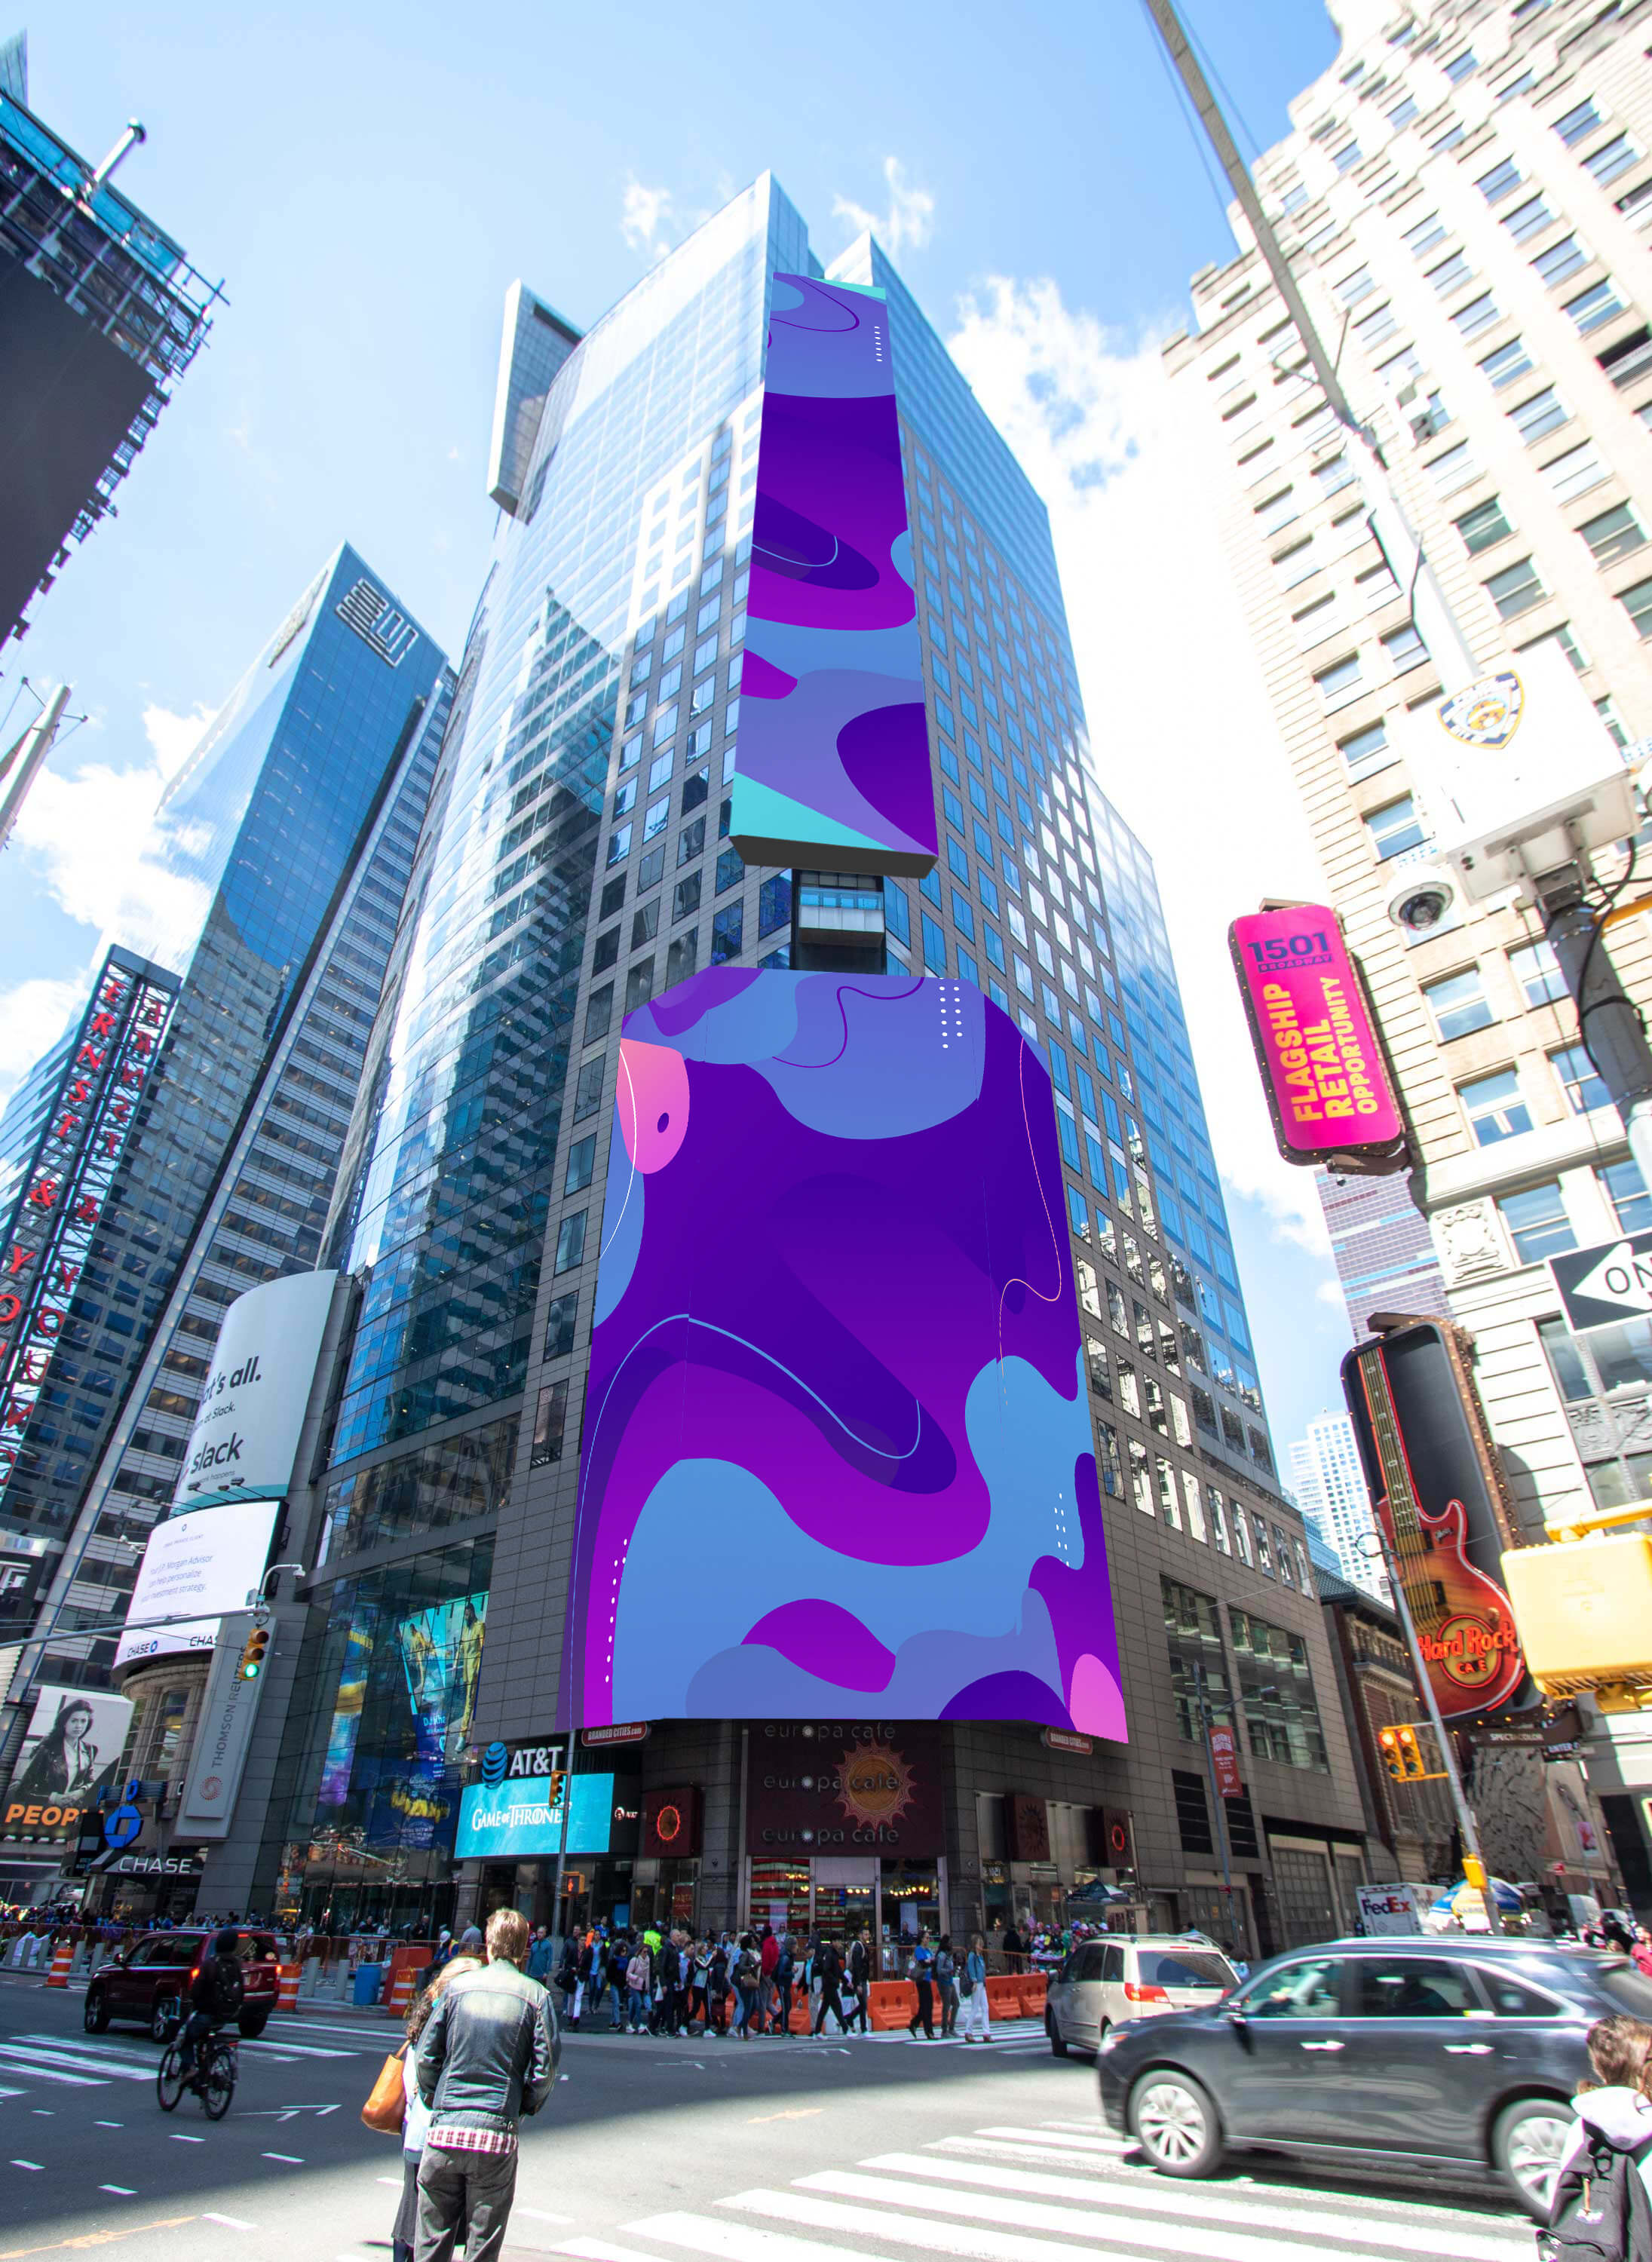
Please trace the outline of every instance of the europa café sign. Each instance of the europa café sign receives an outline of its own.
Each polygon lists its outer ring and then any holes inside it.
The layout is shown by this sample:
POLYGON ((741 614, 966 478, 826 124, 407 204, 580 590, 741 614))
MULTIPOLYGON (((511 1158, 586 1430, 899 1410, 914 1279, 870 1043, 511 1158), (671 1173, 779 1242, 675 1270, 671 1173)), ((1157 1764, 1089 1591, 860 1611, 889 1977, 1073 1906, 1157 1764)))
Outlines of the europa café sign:
POLYGON ((1284 1160, 1303 1166, 1348 1161, 1372 1173, 1401 1169, 1405 1163, 1405 1126, 1387 1077, 1360 974, 1348 952, 1335 911, 1324 904, 1298 904, 1241 917, 1229 927, 1230 947, 1266 1094, 1276 1142, 1284 1160))

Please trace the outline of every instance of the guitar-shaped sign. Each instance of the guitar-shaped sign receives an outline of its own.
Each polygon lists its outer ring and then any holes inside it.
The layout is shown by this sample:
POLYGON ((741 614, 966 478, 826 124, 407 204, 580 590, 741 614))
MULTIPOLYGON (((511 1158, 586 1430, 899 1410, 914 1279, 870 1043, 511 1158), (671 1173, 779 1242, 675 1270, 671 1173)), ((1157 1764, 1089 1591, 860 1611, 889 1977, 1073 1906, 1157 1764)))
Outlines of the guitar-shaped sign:
POLYGON ((1383 1480, 1383 1495, 1374 1504, 1389 1539, 1439 1711, 1446 1718, 1491 1710, 1510 1702, 1525 1680, 1526 1667, 1509 1599, 1502 1587, 1469 1560, 1468 1513, 1461 1500, 1450 1499, 1438 1515, 1430 1514, 1419 1501, 1396 1411, 1381 1344, 1372 1344, 1357 1353, 1358 1369, 1383 1480))

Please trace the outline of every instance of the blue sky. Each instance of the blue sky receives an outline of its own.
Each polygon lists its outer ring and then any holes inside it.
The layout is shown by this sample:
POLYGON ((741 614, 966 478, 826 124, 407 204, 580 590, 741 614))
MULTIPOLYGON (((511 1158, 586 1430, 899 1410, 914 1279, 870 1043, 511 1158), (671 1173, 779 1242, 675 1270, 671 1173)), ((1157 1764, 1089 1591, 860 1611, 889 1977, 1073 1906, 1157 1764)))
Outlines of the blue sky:
MULTIPOLYGON (((134 9, 89 4, 31 25, 31 106, 87 157, 100 157, 132 114, 149 128, 121 184, 228 293, 210 342, 120 495, 119 515, 76 554, 8 663, 1 709, 18 676, 72 681, 85 722, 56 757, 4 861, 8 917, 0 956, 0 1089, 53 1035, 106 923, 134 902, 131 851, 167 772, 335 542, 346 536, 455 656, 479 587, 494 518, 482 486, 503 290, 519 274, 580 325, 594 320, 665 246, 765 166, 772 166, 828 258, 869 214, 1050 503, 1092 722, 1109 790, 1156 854, 1229 1193, 1276 1434, 1282 1445, 1336 1391, 1335 1363, 1347 1340, 1309 1187, 1269 1159, 1220 944, 1220 923, 1266 893, 1317 884, 1281 769, 1244 788, 1280 845, 1201 921, 1230 826, 1235 768, 1174 706, 1177 642, 1195 641, 1259 747, 1266 728, 1222 594, 1207 574, 1205 618, 1169 574, 1155 587, 1152 553, 1176 505, 1156 342, 1185 320, 1188 276, 1233 249, 1223 213, 1136 0, 1015 13, 980 4, 808 10, 496 4, 474 14, 432 4, 134 9), (1176 793, 1163 795, 1166 731, 1185 764, 1176 793)), ((1319 0, 1187 0, 1186 13, 1249 128, 1265 147, 1287 131, 1286 102, 1333 59, 1338 39, 1319 0)))

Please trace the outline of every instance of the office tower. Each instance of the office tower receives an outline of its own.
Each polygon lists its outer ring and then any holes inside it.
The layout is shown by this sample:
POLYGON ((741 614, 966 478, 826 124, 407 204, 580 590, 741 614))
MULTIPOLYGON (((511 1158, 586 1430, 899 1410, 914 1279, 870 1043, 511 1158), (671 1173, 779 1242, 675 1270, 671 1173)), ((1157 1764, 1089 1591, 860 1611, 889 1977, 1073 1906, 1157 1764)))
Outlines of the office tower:
MULTIPOLYGON (((1284 1940, 1342 1920, 1360 1821, 1301 1527, 1279 1491, 1237 1278, 1150 860, 1105 797, 1106 751, 1090 751, 1044 508, 879 246, 862 238, 830 276, 886 293, 943 853, 930 880, 747 868, 726 836, 740 724, 740 667, 771 277, 821 274, 799 215, 766 175, 654 268, 574 347, 554 377, 475 619, 444 759, 452 778, 426 839, 432 879, 410 929, 360 1192, 340 1187, 341 1231, 329 1253, 364 1283, 308 1560, 321 1560, 282 1768, 292 1805, 246 1875, 255 1901, 429 1923, 507 1896, 549 1916, 557 1847, 529 1823, 506 1863, 458 1839, 468 1747, 499 1740, 506 1785, 550 1766, 621 1017, 700 969, 925 970, 988 991, 1050 1065, 1133 1742, 1044 1744, 1035 1725, 892 1724, 884 1783, 911 1779, 913 1805, 817 1857, 772 1755, 814 1749, 807 1724, 675 1719, 581 1754, 596 1787, 574 1807, 567 1860, 580 1908, 723 1925, 782 1907, 791 1922, 952 1925, 1052 1912, 1079 1883, 1129 1872, 1154 1916, 1284 1940), (1244 1719, 1245 1789, 1212 1814, 1200 1720, 1204 1704, 1222 1723, 1244 1719), (409 1817, 384 1796, 397 1773, 425 1783, 409 1817), (1220 1855, 1230 1850, 1241 1909, 1223 1905, 1220 1855), (486 1656, 473 1704, 461 1663, 486 1656)), ((684 1534, 682 1593, 740 1575, 711 1529, 684 1534)), ((837 1755, 845 1798, 862 1797, 853 1760, 837 1755)))
POLYGON ((1375 1594, 1385 1590, 1380 1559, 1362 1544, 1374 1530, 1369 1497, 1361 1470, 1348 1414, 1328 1411, 1309 1424, 1306 1436, 1288 1446, 1286 1472, 1303 1516, 1316 1525, 1338 1559, 1344 1577, 1375 1594))
MULTIPOLYGON (((1439 689, 1439 672, 1369 526, 1370 499, 1258 252, 1248 247, 1194 280, 1196 332, 1165 349, 1182 414, 1208 454, 1223 541, 1336 908, 1363 964, 1417 1148, 1410 1183, 1436 1262, 1405 1225, 1397 1179, 1326 1202, 1356 1334, 1374 1310, 1438 1312, 1436 1283, 1477 1348, 1477 1382, 1521 1517, 1533 1529, 1569 1509, 1645 1495, 1652 1350, 1644 1319, 1574 1336, 1545 1259, 1561 1251, 1608 1246, 1652 1222, 1652 1203, 1580 1039, 1576 1012, 1535 912, 1467 908, 1428 933, 1403 932, 1386 914, 1397 883, 1433 849, 1407 754, 1408 710, 1439 689)), ((1545 645, 1563 654, 1627 760, 1639 757, 1652 725, 1645 638, 1652 627, 1652 76, 1642 41, 1612 15, 1569 3, 1487 12, 1441 1, 1398 17, 1347 6, 1336 61, 1291 104, 1294 133, 1259 160, 1255 176, 1313 321, 1334 349, 1354 414, 1371 421, 1392 479, 1479 667, 1489 671, 1545 645)), ((1607 941, 1620 977, 1643 1010, 1652 1002, 1652 959, 1643 916, 1614 924, 1607 941)), ((1631 1798, 1607 1783, 1624 1868, 1652 1878, 1631 1798)), ((1652 1745, 1645 1746, 1629 1780, 1652 1783, 1652 1745)))
MULTIPOLYGON (((170 1498, 224 1304, 257 1281, 314 1266, 452 689, 442 654, 348 545, 341 545, 259 654, 169 789, 137 861, 147 869, 154 953, 182 977, 157 1071, 145 1092, 58 1344, 49 1385, 16 1440, 15 1465, 0 1472, 0 1527, 48 1541, 55 1574, 47 1600, 66 1629, 119 1615, 148 1529, 170 1498)), ((101 1680, 113 1650, 110 1641, 52 1660, 56 1678, 101 1680)), ((21 1086, 5 1122, 32 1120, 39 1070, 21 1086)))
POLYGON ((109 177, 143 130, 128 131, 100 166, 83 160, 27 108, 26 43, 19 34, 0 51, 0 385, 19 455, 0 508, 0 645, 25 630, 24 612, 67 561, 68 550, 114 509, 114 495, 206 336, 219 289, 193 270, 181 249, 109 177))

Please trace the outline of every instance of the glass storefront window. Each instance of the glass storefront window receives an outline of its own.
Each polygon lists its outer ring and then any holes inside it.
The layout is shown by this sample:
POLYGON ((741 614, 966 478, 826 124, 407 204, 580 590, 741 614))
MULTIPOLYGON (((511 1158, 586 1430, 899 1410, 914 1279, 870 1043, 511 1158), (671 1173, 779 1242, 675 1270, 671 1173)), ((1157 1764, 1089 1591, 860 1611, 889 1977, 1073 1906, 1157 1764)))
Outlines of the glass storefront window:
POLYGON ((429 1929, 451 1920, 453 1902, 452 1859, 461 1783, 460 1761, 469 1737, 485 1639, 494 1540, 441 1549, 334 1587, 324 1628, 299 1666, 322 1701, 292 1711, 293 1734, 305 1747, 295 1752, 298 1785, 280 1885, 280 1916, 335 1935, 385 1921, 393 1931, 429 1929))

